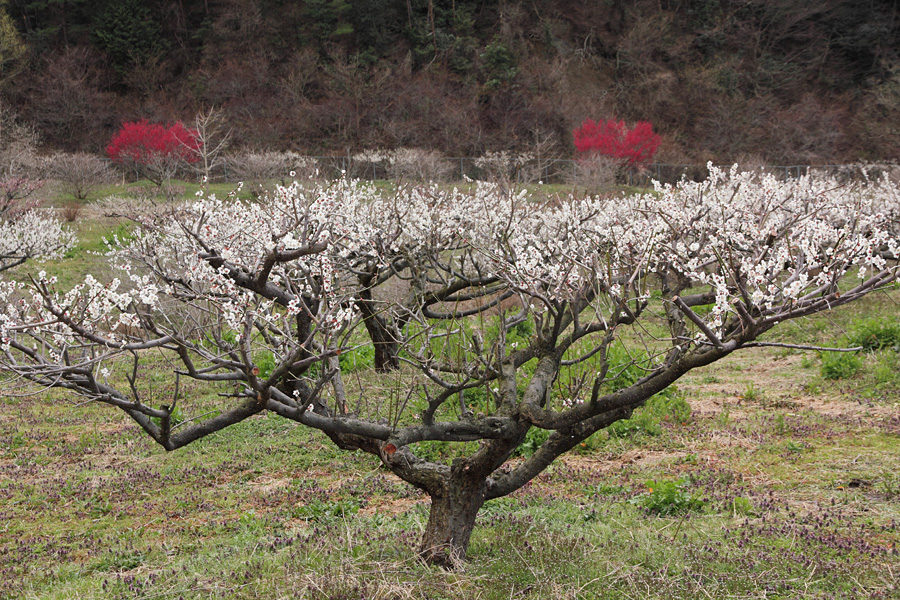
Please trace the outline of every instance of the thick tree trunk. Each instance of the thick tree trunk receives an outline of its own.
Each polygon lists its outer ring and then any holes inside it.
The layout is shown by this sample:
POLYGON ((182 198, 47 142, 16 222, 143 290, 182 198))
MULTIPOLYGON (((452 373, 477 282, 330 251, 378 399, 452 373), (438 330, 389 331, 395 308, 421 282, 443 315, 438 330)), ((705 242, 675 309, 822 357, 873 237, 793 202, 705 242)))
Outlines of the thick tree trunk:
MULTIPOLYGON (((360 297, 356 304, 362 313, 364 325, 373 344, 374 350, 374 365, 377 372, 387 372, 399 368, 399 343, 393 333, 391 321, 378 313, 370 291, 368 287, 360 292, 360 297)), ((367 279, 362 282, 367 286, 372 283, 367 279)))
POLYGON ((482 479, 473 479, 465 473, 453 472, 441 491, 431 494, 431 508, 420 551, 426 561, 448 568, 452 568, 465 558, 478 511, 485 502, 486 481, 482 479))
POLYGON ((375 315, 364 320, 364 324, 368 332, 373 343, 374 353, 374 367, 377 372, 388 372, 399 368, 399 344, 394 338, 386 324, 375 315))

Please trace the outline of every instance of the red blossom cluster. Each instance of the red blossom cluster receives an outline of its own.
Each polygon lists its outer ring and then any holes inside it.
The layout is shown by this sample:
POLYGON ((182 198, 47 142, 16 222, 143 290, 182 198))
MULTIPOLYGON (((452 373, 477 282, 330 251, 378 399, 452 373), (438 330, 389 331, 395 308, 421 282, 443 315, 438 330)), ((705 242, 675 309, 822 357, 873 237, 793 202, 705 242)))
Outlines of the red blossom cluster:
POLYGON ((106 149, 107 154, 114 162, 127 165, 147 166, 162 159, 196 163, 200 157, 199 151, 202 145, 197 131, 186 128, 179 121, 169 127, 151 123, 145 119, 140 121, 123 123, 121 128, 112 138, 106 149))
POLYGON ((578 129, 574 130, 574 143, 579 153, 588 154, 597 154, 611 158, 623 166, 637 168, 645 167, 652 159, 661 144, 661 137, 653 132, 652 123, 639 121, 629 130, 624 121, 608 120, 596 122, 587 118, 578 129))

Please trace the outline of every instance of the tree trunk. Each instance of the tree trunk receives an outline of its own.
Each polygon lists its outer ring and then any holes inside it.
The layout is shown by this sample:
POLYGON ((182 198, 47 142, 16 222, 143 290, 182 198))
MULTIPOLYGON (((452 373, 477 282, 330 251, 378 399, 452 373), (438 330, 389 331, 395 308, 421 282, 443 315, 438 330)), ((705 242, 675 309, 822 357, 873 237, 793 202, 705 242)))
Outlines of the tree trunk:
POLYGON ((360 298, 356 303, 362 313, 363 323, 373 344, 374 352, 374 365, 377 372, 387 372, 399 368, 399 343, 393 333, 390 320, 378 314, 370 293, 368 289, 360 294, 360 298))
POLYGON ((400 365, 399 358, 399 344, 394 338, 385 322, 377 316, 374 315, 364 319, 364 324, 373 343, 374 353, 374 367, 377 372, 386 372, 398 369, 400 365))
POLYGON ((431 494, 431 505, 428 522, 423 537, 420 553, 426 561, 451 569, 466 558, 466 554, 478 511, 485 502, 486 483, 484 479, 471 477, 461 469, 454 468, 449 479, 440 491, 431 494))
POLYGON ((374 364, 376 372, 386 372, 398 369, 400 368, 399 351, 399 345, 393 340, 385 340, 383 341, 375 342, 374 347, 375 352, 374 359, 374 364))

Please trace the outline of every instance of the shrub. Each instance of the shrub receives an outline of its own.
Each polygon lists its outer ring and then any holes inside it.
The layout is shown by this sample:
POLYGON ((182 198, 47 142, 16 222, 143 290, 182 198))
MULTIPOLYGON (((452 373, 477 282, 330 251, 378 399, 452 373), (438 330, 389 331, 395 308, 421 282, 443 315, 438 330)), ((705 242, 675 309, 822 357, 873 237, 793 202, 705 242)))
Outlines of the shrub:
MULTIPOLYGON (((610 436, 620 438, 642 433, 651 436, 656 436, 662 434, 662 423, 683 424, 689 423, 692 419, 692 410, 684 397, 670 388, 650 398, 645 406, 635 411, 631 418, 618 421, 607 428, 610 436)), ((623 384, 623 388, 628 386, 623 384)))
POLYGON ((869 351, 891 348, 900 348, 900 323, 882 318, 871 318, 855 323, 848 338, 850 346, 860 346, 869 351))
POLYGON ((258 188, 267 182, 275 180, 284 181, 291 173, 300 178, 306 178, 314 176, 317 171, 317 164, 314 159, 292 152, 283 152, 271 151, 259 152, 251 150, 228 156, 225 161, 226 174, 230 178, 235 178, 254 188, 258 188))
POLYGON ((34 173, 37 162, 36 151, 39 141, 39 137, 35 129, 29 124, 21 122, 15 112, 0 100, 0 176, 7 178, 33 178, 37 175, 34 173))
POLYGON ((593 189, 600 190, 614 186, 616 182, 618 167, 617 162, 612 158, 598 154, 594 154, 581 158, 575 165, 575 170, 572 177, 571 183, 593 189))
POLYGON ((42 186, 43 182, 21 177, 11 177, 0 180, 0 218, 10 220, 38 206, 39 201, 31 195, 42 186))
POLYGON ((136 169, 149 180, 158 185, 172 178, 181 165, 198 162, 199 156, 200 142, 196 131, 187 129, 180 122, 168 127, 157 124, 151 124, 146 119, 142 121, 123 123, 119 131, 114 135, 106 149, 107 154, 113 162, 136 169))
POLYGON ((398 148, 391 150, 368 150, 353 156, 355 162, 365 163, 373 168, 373 175, 377 176, 379 170, 390 179, 403 179, 421 182, 447 180, 454 169, 452 164, 439 151, 416 148, 398 148))
POLYGON ((452 166, 440 152, 433 150, 428 150, 417 148, 399 148, 392 152, 388 173, 389 177, 396 179, 400 178, 418 181, 442 181, 448 179, 450 174, 453 170, 452 166))
POLYGON ((95 189, 100 186, 111 182, 113 178, 113 173, 108 162, 98 156, 87 153, 57 153, 48 158, 46 164, 46 172, 48 177, 58 181, 63 192, 76 199, 83 200, 95 189))
POLYGON ((530 153, 517 154, 505 151, 499 152, 488 152, 475 159, 475 166, 483 173, 481 179, 503 182, 520 181, 522 172, 525 166, 534 159, 530 153))
POLYGON ((83 204, 75 202, 70 202, 63 206, 60 213, 64 221, 68 223, 71 223, 77 220, 77 218, 81 211, 83 204))
POLYGON ((649 164, 661 144, 661 137, 653 132, 652 124, 648 122, 638 122, 629 130, 623 121, 609 120, 596 122, 587 118, 579 128, 574 131, 574 141, 577 151, 584 155, 599 155, 611 158, 621 167, 642 168, 649 164))
POLYGON ((690 511, 698 511, 703 509, 705 503, 696 493, 689 490, 690 482, 684 478, 673 481, 648 481, 647 485, 649 493, 634 499, 633 503, 643 508, 650 513, 662 516, 668 516, 690 511))
POLYGON ((524 442, 515 450, 515 455, 527 458, 531 457, 550 436, 550 432, 537 428, 532 428, 527 432, 524 442))

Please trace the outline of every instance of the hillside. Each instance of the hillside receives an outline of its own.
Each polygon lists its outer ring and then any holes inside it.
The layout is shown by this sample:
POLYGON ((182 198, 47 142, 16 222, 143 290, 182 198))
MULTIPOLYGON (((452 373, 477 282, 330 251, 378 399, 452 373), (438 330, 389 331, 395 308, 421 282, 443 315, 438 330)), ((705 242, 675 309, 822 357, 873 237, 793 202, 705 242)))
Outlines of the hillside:
POLYGON ((99 152, 122 120, 188 121, 204 105, 224 108, 238 146, 336 154, 376 147, 424 147, 457 156, 503 149, 572 155, 571 132, 585 117, 651 121, 665 139, 657 160, 664 162, 826 163, 894 159, 900 149, 900 11, 892 0, 825 0, 814 3, 798 0, 577 0, 517 2, 510 0, 309 0, 301 3, 278 0, 5 0, 0 28, 0 69, 3 94, 25 120, 37 126, 46 147, 99 152))

